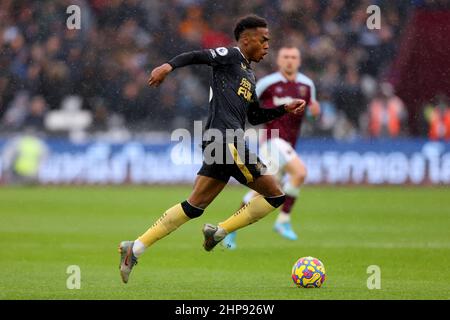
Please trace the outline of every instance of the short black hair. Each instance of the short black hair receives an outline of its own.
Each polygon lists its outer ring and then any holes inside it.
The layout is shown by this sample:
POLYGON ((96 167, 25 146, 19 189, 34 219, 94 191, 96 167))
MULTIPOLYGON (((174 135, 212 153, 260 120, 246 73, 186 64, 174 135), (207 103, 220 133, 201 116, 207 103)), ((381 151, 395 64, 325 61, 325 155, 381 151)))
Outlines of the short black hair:
POLYGON ((240 37, 240 36, 245 30, 249 29, 253 29, 261 27, 262 28, 267 28, 267 21, 263 18, 259 16, 252 14, 253 15, 248 15, 239 19, 236 24, 234 30, 234 34, 236 41, 238 41, 240 37))

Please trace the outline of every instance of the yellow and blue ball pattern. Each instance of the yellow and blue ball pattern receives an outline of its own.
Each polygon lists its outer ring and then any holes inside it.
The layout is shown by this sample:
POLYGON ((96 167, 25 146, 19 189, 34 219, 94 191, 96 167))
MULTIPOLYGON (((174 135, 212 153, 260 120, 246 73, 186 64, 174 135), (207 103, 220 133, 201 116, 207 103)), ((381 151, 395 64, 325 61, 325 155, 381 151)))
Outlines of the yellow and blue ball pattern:
POLYGON ((297 260, 292 269, 292 278, 294 282, 298 287, 309 288, 316 288, 321 287, 326 278, 325 273, 325 269, 323 263, 319 259, 312 257, 304 257, 297 260))

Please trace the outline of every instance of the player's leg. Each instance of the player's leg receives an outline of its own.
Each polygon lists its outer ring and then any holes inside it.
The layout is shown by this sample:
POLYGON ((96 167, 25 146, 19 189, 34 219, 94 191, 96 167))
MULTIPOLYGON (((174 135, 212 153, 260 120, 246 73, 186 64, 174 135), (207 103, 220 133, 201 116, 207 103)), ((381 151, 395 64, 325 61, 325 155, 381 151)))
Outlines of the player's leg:
POLYGON ((293 147, 286 141, 280 138, 275 138, 267 141, 261 148, 261 156, 270 164, 269 167, 283 186, 283 190, 286 195, 286 199, 274 225, 274 230, 284 237, 291 240, 296 240, 298 237, 292 229, 290 221, 290 215, 294 202, 298 195, 300 186, 304 181, 306 174, 306 169, 293 147), (288 180, 284 179, 287 173, 288 180))
POLYGON ((217 243, 218 243, 230 233, 247 226, 261 219, 284 203, 285 196, 273 175, 262 175, 254 181, 247 184, 247 185, 259 194, 253 198, 245 205, 224 221, 219 223, 218 226, 207 224, 204 230, 205 239, 204 248, 208 251, 212 250, 217 243))
MULTIPOLYGON (((228 234, 227 235, 222 242, 224 247, 232 250, 237 248, 236 240, 237 234, 238 233, 235 231, 228 234)), ((243 199, 239 208, 240 209, 246 205, 251 199, 257 195, 259 194, 252 190, 250 190, 244 195, 243 199)))
POLYGON ((278 184, 274 176, 270 175, 262 175, 246 185, 258 193, 253 198, 229 218, 218 225, 228 233, 229 233, 253 223, 264 217, 281 205, 282 205, 285 199, 285 195, 278 184))
MULTIPOLYGON (((290 240, 296 240, 298 237, 294 231, 291 224, 291 212, 294 204, 300 192, 300 188, 303 184, 306 178, 307 170, 306 172, 306 167, 300 157, 294 152, 295 156, 290 157, 290 160, 284 163, 282 168, 280 168, 280 172, 287 174, 287 179, 283 185, 283 190, 286 196, 286 199, 282 207, 274 225, 274 230, 284 237, 290 240)), ((233 249, 237 248, 236 239, 236 232, 232 232, 226 236, 223 243, 226 248, 233 249)), ((254 197, 259 194, 254 191, 249 191, 244 197, 240 209, 254 197)), ((279 156, 284 157, 281 153, 279 156)))
POLYGON ((205 250, 210 251, 228 234, 255 222, 264 217, 269 213, 273 211, 284 202, 285 196, 274 176, 264 174, 266 167, 255 154, 251 153, 245 145, 228 144, 228 150, 234 162, 230 167, 230 175, 237 179, 241 183, 251 188, 259 194, 227 219, 216 226, 209 224, 205 225, 204 231, 205 239, 204 246, 205 250))
POLYGON ((136 243, 142 243, 139 249, 135 249, 134 252, 138 256, 143 253, 144 250, 153 244, 153 243, 167 235, 189 220, 200 216, 204 210, 224 188, 227 183, 207 176, 198 175, 196 179, 192 193, 187 200, 174 206, 166 211, 144 234, 137 239, 136 243))
POLYGON ((299 194, 301 186, 304 182, 307 174, 306 167, 298 155, 296 154, 288 161, 286 163, 283 168, 288 176, 283 185, 283 190, 286 195, 286 199, 281 209, 274 226, 274 230, 281 234, 284 237, 291 240, 296 240, 298 237, 291 227, 291 212, 294 204, 299 194))
POLYGON ((132 268, 137 262, 137 258, 144 253, 146 249, 160 239, 166 236, 188 221, 201 215, 204 210, 225 187, 226 182, 209 177, 199 175, 196 179, 192 193, 187 200, 170 208, 142 235, 134 241, 123 241, 118 248, 121 255, 121 260, 120 267, 122 279, 126 283, 132 268))
MULTIPOLYGON (((277 147, 276 141, 279 139, 268 140, 262 143, 259 150, 259 154, 267 167, 266 169, 267 173, 274 174, 276 179, 280 181, 284 173, 283 171, 283 167, 286 161, 283 153, 277 147)), ((226 248, 233 249, 237 247, 235 237, 236 239, 236 231, 235 231, 228 234, 224 240, 223 243, 226 248)), ((250 190, 244 197, 240 208, 244 207, 250 200, 258 195, 257 191, 250 190)))

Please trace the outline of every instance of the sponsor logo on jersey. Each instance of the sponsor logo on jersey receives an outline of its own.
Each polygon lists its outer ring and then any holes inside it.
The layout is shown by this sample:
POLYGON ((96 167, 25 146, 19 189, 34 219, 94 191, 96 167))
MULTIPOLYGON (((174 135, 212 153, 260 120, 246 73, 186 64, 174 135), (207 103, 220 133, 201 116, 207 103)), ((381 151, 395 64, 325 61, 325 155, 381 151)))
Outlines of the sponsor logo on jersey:
POLYGON ((305 97, 307 93, 307 87, 303 85, 300 85, 299 88, 299 93, 301 97, 305 97))
POLYGON ((283 97, 273 96, 273 103, 275 106, 279 106, 284 104, 288 104, 292 102, 293 100, 293 98, 289 96, 283 97))
POLYGON ((241 79, 240 85, 237 92, 238 96, 241 96, 250 103, 252 96, 252 85, 249 80, 244 77, 244 78, 241 79))

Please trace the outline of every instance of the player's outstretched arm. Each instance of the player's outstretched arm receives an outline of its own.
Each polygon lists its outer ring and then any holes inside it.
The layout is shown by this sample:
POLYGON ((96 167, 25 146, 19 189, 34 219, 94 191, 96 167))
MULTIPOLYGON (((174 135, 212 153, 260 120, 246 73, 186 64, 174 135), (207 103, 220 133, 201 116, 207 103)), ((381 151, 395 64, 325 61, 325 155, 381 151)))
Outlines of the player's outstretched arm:
POLYGON ((164 80, 167 75, 172 71, 177 68, 183 67, 188 65, 197 64, 209 64, 211 59, 210 58, 205 50, 201 50, 197 51, 186 52, 181 54, 173 58, 169 61, 152 70, 148 83, 149 86, 159 86, 164 80))
POLYGON ((250 124, 256 125, 270 121, 279 117, 287 113, 292 113, 296 115, 300 115, 304 112, 306 103, 305 100, 299 99, 294 99, 291 103, 280 106, 276 108, 266 109, 260 107, 258 101, 250 104, 247 114, 250 124))
POLYGON ((224 48, 218 48, 214 50, 210 49, 198 50, 182 53, 171 59, 171 60, 152 70, 148 83, 149 86, 159 86, 170 72, 177 68, 195 64, 205 64, 211 66, 229 64, 236 60, 240 54, 237 49, 233 48, 228 49, 224 48))

